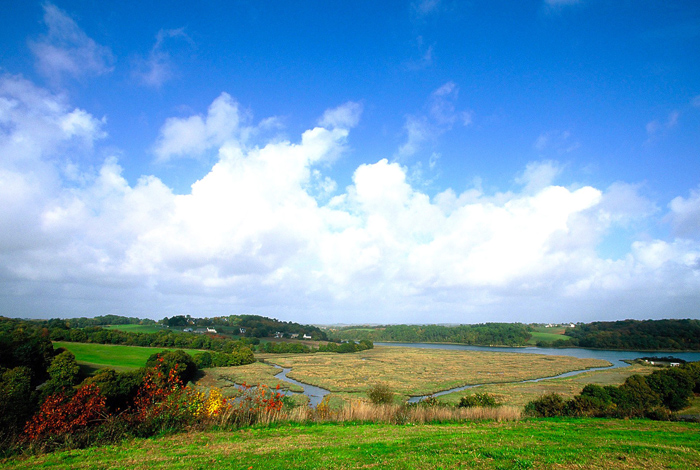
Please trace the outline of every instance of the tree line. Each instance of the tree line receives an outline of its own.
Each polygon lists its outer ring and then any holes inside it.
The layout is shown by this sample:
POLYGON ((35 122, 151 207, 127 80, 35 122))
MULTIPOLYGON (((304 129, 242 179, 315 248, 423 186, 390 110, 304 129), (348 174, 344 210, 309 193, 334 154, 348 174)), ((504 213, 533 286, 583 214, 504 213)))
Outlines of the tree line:
POLYGON ((567 328, 565 334, 571 337, 571 345, 590 348, 607 349, 669 350, 700 350, 700 320, 684 319, 667 319, 665 320, 629 320, 610 322, 595 322, 587 324, 579 324, 574 328, 567 328))
POLYGON ((359 340, 366 339, 376 342, 386 341, 393 342, 421 342, 454 343, 470 345, 503 346, 524 346, 531 336, 527 326, 519 323, 486 323, 484 324, 451 326, 439 325, 390 325, 364 328, 350 327, 338 330, 335 335, 342 339, 354 339, 359 340))

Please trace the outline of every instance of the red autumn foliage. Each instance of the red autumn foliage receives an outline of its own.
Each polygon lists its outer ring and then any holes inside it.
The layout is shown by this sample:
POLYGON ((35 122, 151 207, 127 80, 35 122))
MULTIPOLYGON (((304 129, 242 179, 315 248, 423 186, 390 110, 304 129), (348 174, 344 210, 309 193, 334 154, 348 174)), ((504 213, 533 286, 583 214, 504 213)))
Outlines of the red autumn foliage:
POLYGON ((52 435, 58 435, 72 433, 97 422, 106 415, 105 398, 100 393, 99 387, 93 384, 89 384, 80 388, 72 398, 62 393, 49 396, 42 404, 39 410, 25 426, 24 433, 27 439, 33 440, 52 435))
POLYGON ((155 367, 147 372, 139 389, 134 404, 134 411, 132 415, 132 420, 136 422, 143 422, 160 414, 166 410, 169 404, 168 399, 174 392, 185 388, 177 372, 177 365, 171 369, 166 376, 163 371, 163 358, 159 358, 159 362, 155 367))

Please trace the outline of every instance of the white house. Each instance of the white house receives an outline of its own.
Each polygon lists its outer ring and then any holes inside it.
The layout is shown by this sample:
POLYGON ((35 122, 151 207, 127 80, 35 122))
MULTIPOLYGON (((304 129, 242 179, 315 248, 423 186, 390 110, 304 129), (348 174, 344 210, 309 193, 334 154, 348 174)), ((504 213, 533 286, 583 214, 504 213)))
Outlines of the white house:
POLYGON ((303 339, 311 339, 313 338, 309 335, 305 334, 303 335, 303 339))

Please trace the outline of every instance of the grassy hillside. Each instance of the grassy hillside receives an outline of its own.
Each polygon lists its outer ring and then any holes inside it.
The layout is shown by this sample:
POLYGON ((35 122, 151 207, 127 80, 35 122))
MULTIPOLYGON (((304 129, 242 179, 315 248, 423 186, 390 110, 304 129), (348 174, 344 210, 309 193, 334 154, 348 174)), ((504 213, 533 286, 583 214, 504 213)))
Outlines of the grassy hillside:
POLYGON ((43 455, 23 460, 11 460, 4 463, 6 469, 218 469, 327 469, 370 468, 434 469, 465 467, 479 469, 604 468, 609 469, 650 468, 697 468, 700 463, 700 424, 660 422, 642 420, 568 419, 535 419, 515 422, 474 422, 463 424, 421 425, 346 424, 284 425, 227 432, 195 432, 153 439, 136 440, 113 446, 43 455))
MULTIPOLYGON (((143 367, 148 359, 152 354, 168 349, 177 349, 175 348, 159 348, 117 345, 107 345, 87 343, 61 342, 53 342, 54 348, 62 347, 72 352, 75 356, 79 364, 88 366, 92 368, 99 368, 110 367, 121 370, 143 367)), ((186 352, 192 355, 200 351, 187 349, 186 352)))

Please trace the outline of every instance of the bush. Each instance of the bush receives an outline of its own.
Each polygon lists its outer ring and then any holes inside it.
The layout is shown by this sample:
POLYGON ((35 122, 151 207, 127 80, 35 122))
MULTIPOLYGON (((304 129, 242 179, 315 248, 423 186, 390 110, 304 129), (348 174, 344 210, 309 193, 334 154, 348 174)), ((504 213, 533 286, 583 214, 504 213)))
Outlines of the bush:
POLYGON ((551 417, 564 415, 565 407, 565 402, 559 394, 553 393, 544 395, 538 399, 529 402, 525 407, 525 412, 531 416, 540 417, 551 417))
POLYGON ((176 369, 179 379, 185 384, 194 379, 197 373, 198 369, 192 357, 188 354, 181 350, 171 351, 165 351, 151 355, 146 363, 146 368, 153 368, 157 366, 161 367, 162 374, 168 374, 170 370, 176 369))
POLYGON ((33 413, 36 403, 36 394, 31 384, 31 371, 29 368, 22 366, 5 371, 0 378, 0 411, 0 437, 4 434, 14 434, 19 432, 33 413))
POLYGON ((142 382, 144 374, 143 369, 134 371, 118 372, 112 369, 105 369, 100 371, 92 377, 85 380, 83 384, 93 384, 99 387, 101 393, 106 399, 106 405, 109 410, 115 412, 126 409, 131 403, 135 397, 142 382))
POLYGON ((501 405, 495 400, 495 398, 486 393, 474 393, 476 394, 467 395, 461 398, 458 407, 496 407, 501 405))
POLYGON ((393 402, 394 398, 394 394, 387 385, 383 384, 376 384, 369 388, 367 393, 368 397, 373 404, 388 404, 393 402))

